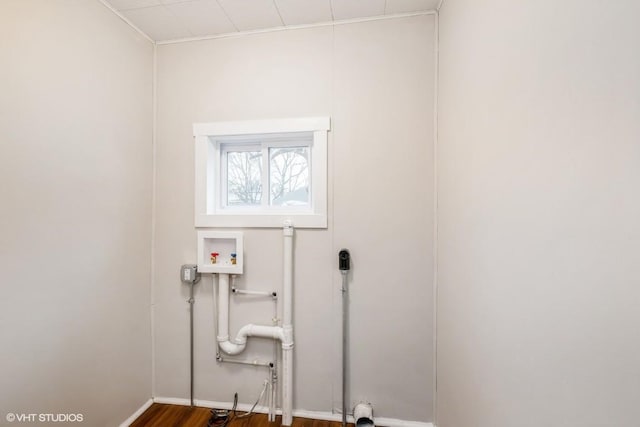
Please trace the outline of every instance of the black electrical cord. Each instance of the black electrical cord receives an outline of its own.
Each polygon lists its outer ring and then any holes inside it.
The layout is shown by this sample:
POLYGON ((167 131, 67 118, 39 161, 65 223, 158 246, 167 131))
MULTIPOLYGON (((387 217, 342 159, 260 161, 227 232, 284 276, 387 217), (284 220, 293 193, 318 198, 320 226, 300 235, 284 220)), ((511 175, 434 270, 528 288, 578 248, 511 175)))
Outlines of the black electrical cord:
POLYGON ((207 424, 207 427, 227 427, 228 423, 235 417, 235 412, 237 407, 238 399, 238 394, 235 392, 233 404, 231 410, 227 411, 222 411, 214 409, 210 410, 212 415, 207 424))
POLYGON ((207 427, 217 427, 221 426, 226 422, 228 418, 228 414, 227 411, 222 411, 214 409, 212 409, 211 412, 211 416, 207 424, 207 427))
POLYGON ((250 410, 243 414, 237 416, 236 411, 238 400, 238 393, 234 393, 234 401, 231 410, 227 411, 223 410, 211 409, 211 416, 207 424, 207 427, 226 427, 232 420, 236 419, 245 418, 254 415, 254 410, 262 398, 269 384, 266 380, 262 390, 257 400, 250 410))

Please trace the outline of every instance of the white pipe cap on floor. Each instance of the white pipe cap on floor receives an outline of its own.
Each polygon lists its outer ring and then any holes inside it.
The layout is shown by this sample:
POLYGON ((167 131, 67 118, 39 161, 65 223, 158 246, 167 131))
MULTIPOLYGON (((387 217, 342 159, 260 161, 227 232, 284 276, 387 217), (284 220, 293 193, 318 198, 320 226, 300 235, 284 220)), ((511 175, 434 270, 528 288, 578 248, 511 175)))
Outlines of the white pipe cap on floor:
POLYGON ((374 427, 373 414, 373 409, 371 404, 367 403, 360 403, 355 406, 354 411, 354 418, 356 427, 374 427))

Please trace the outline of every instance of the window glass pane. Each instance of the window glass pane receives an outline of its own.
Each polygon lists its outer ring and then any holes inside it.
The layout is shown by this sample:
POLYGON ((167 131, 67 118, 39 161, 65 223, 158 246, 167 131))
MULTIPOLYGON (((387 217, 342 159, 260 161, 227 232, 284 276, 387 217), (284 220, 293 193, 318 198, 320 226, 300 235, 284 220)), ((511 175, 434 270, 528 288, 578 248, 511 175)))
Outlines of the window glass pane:
POLYGON ((309 159, 309 155, 310 151, 308 146, 304 147, 295 147, 269 148, 270 164, 270 203, 274 206, 308 206, 310 198, 309 189, 310 182, 309 159))
POLYGON ((241 206, 260 205, 262 197, 262 156, 261 151, 228 151, 227 156, 227 206, 241 206))

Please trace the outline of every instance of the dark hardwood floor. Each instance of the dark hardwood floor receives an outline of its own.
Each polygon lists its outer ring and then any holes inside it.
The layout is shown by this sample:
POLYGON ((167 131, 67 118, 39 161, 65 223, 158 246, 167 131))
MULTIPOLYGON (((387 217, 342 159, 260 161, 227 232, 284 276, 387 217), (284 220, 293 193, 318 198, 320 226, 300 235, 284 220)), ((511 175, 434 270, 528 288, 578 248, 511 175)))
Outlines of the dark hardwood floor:
MULTIPOLYGON (((206 427, 211 415, 211 410, 207 408, 153 403, 135 422, 131 424, 131 427, 148 427, 152 426, 167 427, 206 427)), ((278 415, 275 422, 269 423, 266 414, 255 414, 245 418, 233 419, 227 424, 227 427, 281 427, 281 416, 278 415)), ((342 422, 336 421, 325 421, 293 417, 292 427, 341 427, 342 422)), ((353 427, 353 424, 349 424, 348 427, 353 427)))

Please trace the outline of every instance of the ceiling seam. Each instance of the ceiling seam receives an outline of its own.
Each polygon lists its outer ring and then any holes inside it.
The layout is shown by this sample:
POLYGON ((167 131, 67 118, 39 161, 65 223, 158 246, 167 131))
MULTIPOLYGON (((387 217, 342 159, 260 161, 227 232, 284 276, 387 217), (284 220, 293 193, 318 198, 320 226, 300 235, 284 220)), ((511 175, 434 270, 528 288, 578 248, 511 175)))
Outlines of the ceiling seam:
POLYGON ((286 25, 283 19, 279 8, 277 4, 277 0, 272 0, 272 2, 274 6, 279 17, 280 21, 284 27, 286 25))
POLYGON ((236 24, 235 23, 231 18, 224 7, 221 5, 219 0, 215 0, 218 5, 222 11, 223 13, 232 25, 236 31, 237 32, 239 32, 240 31, 236 24))
POLYGON ((156 44, 156 41, 134 24, 110 4, 105 0, 98 0, 102 5, 108 9, 128 25, 137 32, 153 44, 156 44))

